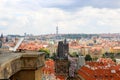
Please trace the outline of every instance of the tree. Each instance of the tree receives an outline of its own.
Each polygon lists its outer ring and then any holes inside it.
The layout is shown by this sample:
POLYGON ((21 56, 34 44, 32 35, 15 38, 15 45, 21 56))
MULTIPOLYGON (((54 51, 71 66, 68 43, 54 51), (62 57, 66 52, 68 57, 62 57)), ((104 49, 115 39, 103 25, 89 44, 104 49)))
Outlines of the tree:
POLYGON ((50 50, 49 50, 46 48, 42 48, 38 51, 41 52, 45 52, 45 58, 49 58, 50 56, 50 50))
POLYGON ((102 58, 105 58, 107 56, 104 54, 103 53, 102 58))
POLYGON ((102 58, 111 58, 115 63, 116 61, 114 53, 110 53, 106 52, 106 53, 102 55, 102 58))
POLYGON ((77 52, 74 52, 70 54, 72 57, 78 57, 78 56, 77 52))
POLYGON ((88 54, 85 56, 85 60, 88 61, 92 61, 92 57, 88 54))
POLYGON ((98 60, 98 57, 94 57, 93 60, 96 61, 98 60))
POLYGON ((54 60, 56 56, 56 52, 55 54, 54 52, 50 58, 54 60))

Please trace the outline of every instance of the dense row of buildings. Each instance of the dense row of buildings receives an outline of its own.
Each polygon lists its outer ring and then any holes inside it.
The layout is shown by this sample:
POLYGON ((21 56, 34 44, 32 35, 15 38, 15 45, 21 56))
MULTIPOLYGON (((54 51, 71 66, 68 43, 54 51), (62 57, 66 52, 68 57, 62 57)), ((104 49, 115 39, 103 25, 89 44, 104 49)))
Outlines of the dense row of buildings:
MULTIPOLYGON (((120 52, 120 40, 96 37, 88 38, 72 39, 68 39, 63 42, 59 40, 40 40, 36 38, 37 39, 32 39, 27 36, 28 37, 24 37, 24 40, 21 42, 16 51, 38 51, 41 49, 48 49, 50 52, 50 56, 53 56, 53 53, 56 53, 54 60, 48 59, 50 60, 46 60, 45 65, 42 69, 42 79, 45 80, 62 80, 69 79, 75 77, 75 79, 80 80, 94 80, 98 79, 107 80, 119 80, 120 76, 120 64, 119 66, 120 60, 119 54, 120 52), (105 53, 109 53, 115 55, 113 56, 117 56, 116 61, 117 59, 117 63, 112 61, 112 59, 108 58, 101 58, 105 53), (89 62, 85 62, 84 56, 88 54, 92 56, 92 58, 98 57, 98 60, 94 62, 93 61, 89 62), (73 56, 71 57, 72 54, 76 54, 78 56, 73 56), (67 77, 67 78, 65 77, 66 75, 67 77)), ((20 39, 21 38, 14 38, 8 39, 8 38, 1 35, 0 39, 1 43, 0 45, 2 46, 1 49, 6 50, 4 51, 11 49, 9 48, 14 47, 19 43, 20 39)))

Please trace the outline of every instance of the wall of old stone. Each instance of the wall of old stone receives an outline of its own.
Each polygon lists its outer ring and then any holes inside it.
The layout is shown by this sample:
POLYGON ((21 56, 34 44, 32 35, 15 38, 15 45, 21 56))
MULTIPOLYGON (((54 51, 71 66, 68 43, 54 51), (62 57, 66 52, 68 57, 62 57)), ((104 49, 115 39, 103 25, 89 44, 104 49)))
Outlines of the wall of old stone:
POLYGON ((42 68, 40 68, 36 70, 35 73, 35 80, 42 80, 42 68))
POLYGON ((45 61, 44 56, 44 54, 42 53, 30 53, 26 54, 28 53, 24 54, 26 53, 21 54, 23 53, 19 54, 11 53, 12 54, 0 55, 1 60, 0 58, 0 65, 1 63, 0 68, 0 80, 3 79, 9 79, 10 77, 10 80, 41 80, 42 72, 41 74, 41 69, 44 65, 44 59, 45 61))
POLYGON ((35 71, 33 70, 22 70, 18 72, 9 78, 11 79, 9 80, 35 80, 35 71))
POLYGON ((38 68, 40 69, 35 70, 37 71, 33 70, 22 70, 18 72, 12 76, 11 75, 10 80, 42 80, 42 68, 38 68))

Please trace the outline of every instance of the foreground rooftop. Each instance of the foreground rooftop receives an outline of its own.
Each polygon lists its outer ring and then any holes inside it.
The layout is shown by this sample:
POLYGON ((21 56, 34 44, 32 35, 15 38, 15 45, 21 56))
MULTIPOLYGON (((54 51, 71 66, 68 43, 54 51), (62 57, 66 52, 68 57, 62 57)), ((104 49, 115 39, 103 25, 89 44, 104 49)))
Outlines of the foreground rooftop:
POLYGON ((119 80, 120 78, 120 65, 113 64, 113 62, 107 62, 109 63, 104 62, 106 63, 102 62, 87 62, 85 66, 81 67, 78 71, 79 74, 83 79, 88 80, 119 80))

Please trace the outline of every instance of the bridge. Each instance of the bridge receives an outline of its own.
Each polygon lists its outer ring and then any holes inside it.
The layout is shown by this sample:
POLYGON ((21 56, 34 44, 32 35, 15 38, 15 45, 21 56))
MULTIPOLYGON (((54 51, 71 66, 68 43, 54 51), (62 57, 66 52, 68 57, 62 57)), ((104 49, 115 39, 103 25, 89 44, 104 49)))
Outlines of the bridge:
POLYGON ((32 52, 28 51, 30 52, 20 53, 9 53, 9 52, 0 54, 0 80, 41 80, 41 75, 42 77, 41 71, 43 70, 41 70, 44 65, 44 53, 36 52, 32 52))

